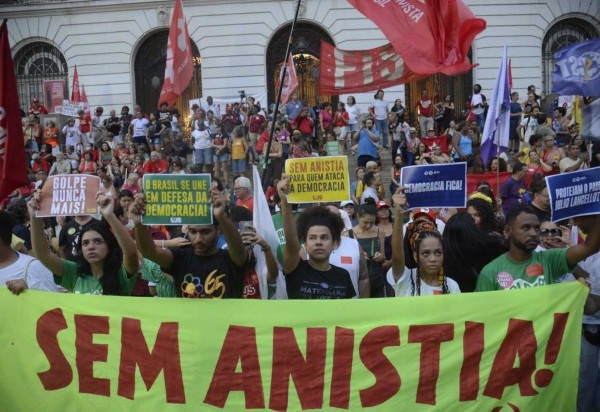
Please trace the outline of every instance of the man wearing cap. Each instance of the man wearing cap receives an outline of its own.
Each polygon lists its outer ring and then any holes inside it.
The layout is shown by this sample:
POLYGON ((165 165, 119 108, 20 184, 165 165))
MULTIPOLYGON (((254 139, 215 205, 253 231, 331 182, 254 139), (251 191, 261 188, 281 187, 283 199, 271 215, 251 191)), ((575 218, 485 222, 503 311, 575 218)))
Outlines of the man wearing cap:
POLYGON ((29 109, 28 114, 33 114, 37 116, 41 115, 48 114, 48 112, 46 108, 41 104, 37 98, 33 98, 32 101, 32 105, 29 109))
POLYGON ((251 211, 249 212, 253 212, 253 195, 251 180, 243 176, 236 179, 234 183, 234 193, 236 197, 235 206, 240 206, 245 207, 251 211))
POLYGON ((350 220, 351 224, 351 228, 357 225, 358 223, 358 218, 357 220, 355 209, 356 211, 356 206, 354 202, 350 200, 346 201, 344 201, 340 203, 340 209, 342 209, 348 216, 350 220))

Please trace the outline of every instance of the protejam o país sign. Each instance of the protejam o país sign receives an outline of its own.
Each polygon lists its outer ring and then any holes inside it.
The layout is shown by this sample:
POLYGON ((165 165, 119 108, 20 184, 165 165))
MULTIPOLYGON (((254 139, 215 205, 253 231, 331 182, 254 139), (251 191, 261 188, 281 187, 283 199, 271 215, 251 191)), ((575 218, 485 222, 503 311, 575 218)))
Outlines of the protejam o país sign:
POLYGON ((0 403, 4 410, 39 410, 42 399, 45 410, 86 410, 92 404, 96 410, 119 411, 254 410, 451 411, 575 411, 577 393, 582 309, 588 291, 580 282, 516 290, 408 298, 317 301, 222 300, 149 299, 103 296, 99 297, 32 291, 16 296, 0 287, 0 312, 4 314, 0 330, 0 366, 0 403))
POLYGON ((210 197, 211 178, 210 174, 183 174, 179 175, 167 174, 143 174, 143 187, 146 199, 146 208, 145 213, 142 217, 142 223, 146 225, 181 225, 185 224, 202 225, 209 225, 213 223, 212 209, 210 197))
POLYGON ((350 199, 350 187, 347 156, 326 156, 324 157, 314 157, 287 159, 285 163, 285 172, 289 178, 289 192, 287 197, 289 203, 300 203, 333 202, 348 200, 350 199))
POLYGON ((600 213, 600 166, 595 168, 549 176, 546 177, 549 199, 550 197, 551 219, 554 222, 577 216, 597 214, 600 213))
POLYGON ((410 208, 431 207, 465 207, 466 203, 466 193, 467 179, 466 177, 467 167, 466 163, 457 163, 455 164, 442 164, 430 165, 408 166, 401 169, 401 185, 408 187, 404 191, 410 208))
POLYGON ((97 205, 96 196, 99 192, 100 178, 97 176, 82 174, 70 174, 66 175, 57 175, 48 177, 41 188, 39 204, 39 209, 36 213, 36 217, 67 216, 76 216, 98 214, 99 210, 97 205))

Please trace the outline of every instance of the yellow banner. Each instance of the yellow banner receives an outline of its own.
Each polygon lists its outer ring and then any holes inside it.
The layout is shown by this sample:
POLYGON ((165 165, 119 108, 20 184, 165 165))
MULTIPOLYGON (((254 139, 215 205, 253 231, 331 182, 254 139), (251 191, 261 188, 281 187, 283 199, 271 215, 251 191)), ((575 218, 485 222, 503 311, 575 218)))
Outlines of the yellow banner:
POLYGON ((350 200, 350 184, 348 170, 348 161, 346 156, 329 156, 325 157, 316 157, 287 159, 285 165, 285 172, 290 178, 288 198, 288 202, 295 203, 334 202, 339 201, 350 200))
POLYGON ((58 294, 30 291, 17 297, 0 287, 0 313, 4 314, 0 329, 0 409, 5 411, 66 410, 138 411, 225 410, 299 410, 453 411, 575 411, 582 309, 588 290, 576 281, 572 283, 511 291, 409 298, 332 301, 297 301, 152 299, 58 294))

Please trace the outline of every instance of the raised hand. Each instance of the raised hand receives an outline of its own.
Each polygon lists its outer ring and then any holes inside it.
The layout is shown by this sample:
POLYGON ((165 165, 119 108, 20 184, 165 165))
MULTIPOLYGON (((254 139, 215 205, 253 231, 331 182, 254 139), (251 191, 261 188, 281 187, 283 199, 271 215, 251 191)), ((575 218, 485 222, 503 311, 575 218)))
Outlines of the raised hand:
POLYGON ((399 208, 403 210, 407 209, 409 207, 404 190, 408 187, 404 186, 402 186, 397 189, 395 193, 393 194, 392 199, 394 206, 399 208))
POLYGON ((100 191, 96 196, 96 198, 99 208, 100 213, 105 217, 114 213, 114 198, 107 196, 100 191))
POLYGON ((135 224, 141 224, 142 215, 145 213, 146 204, 145 199, 145 195, 142 193, 138 193, 135 198, 133 202, 129 205, 129 216, 135 224))
POLYGON ((289 191, 289 176, 285 174, 282 174, 280 180, 277 185, 277 191, 281 200, 283 200, 287 201, 287 195, 289 191))

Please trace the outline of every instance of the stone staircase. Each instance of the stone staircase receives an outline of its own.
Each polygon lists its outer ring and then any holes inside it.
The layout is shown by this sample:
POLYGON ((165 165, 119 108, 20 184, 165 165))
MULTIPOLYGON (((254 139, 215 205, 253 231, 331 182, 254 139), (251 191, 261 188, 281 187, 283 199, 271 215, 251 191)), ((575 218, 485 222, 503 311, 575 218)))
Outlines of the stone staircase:
MULTIPOLYGON (((385 200, 391 203, 391 198, 392 194, 389 192, 389 188, 391 181, 390 169, 393 165, 393 161, 391 155, 391 149, 389 150, 384 150, 380 152, 380 156, 382 161, 381 172, 382 181, 385 191, 385 200)), ((357 166, 357 156, 348 156, 348 166, 350 177, 351 182, 355 180, 355 175, 354 173, 357 166)))

